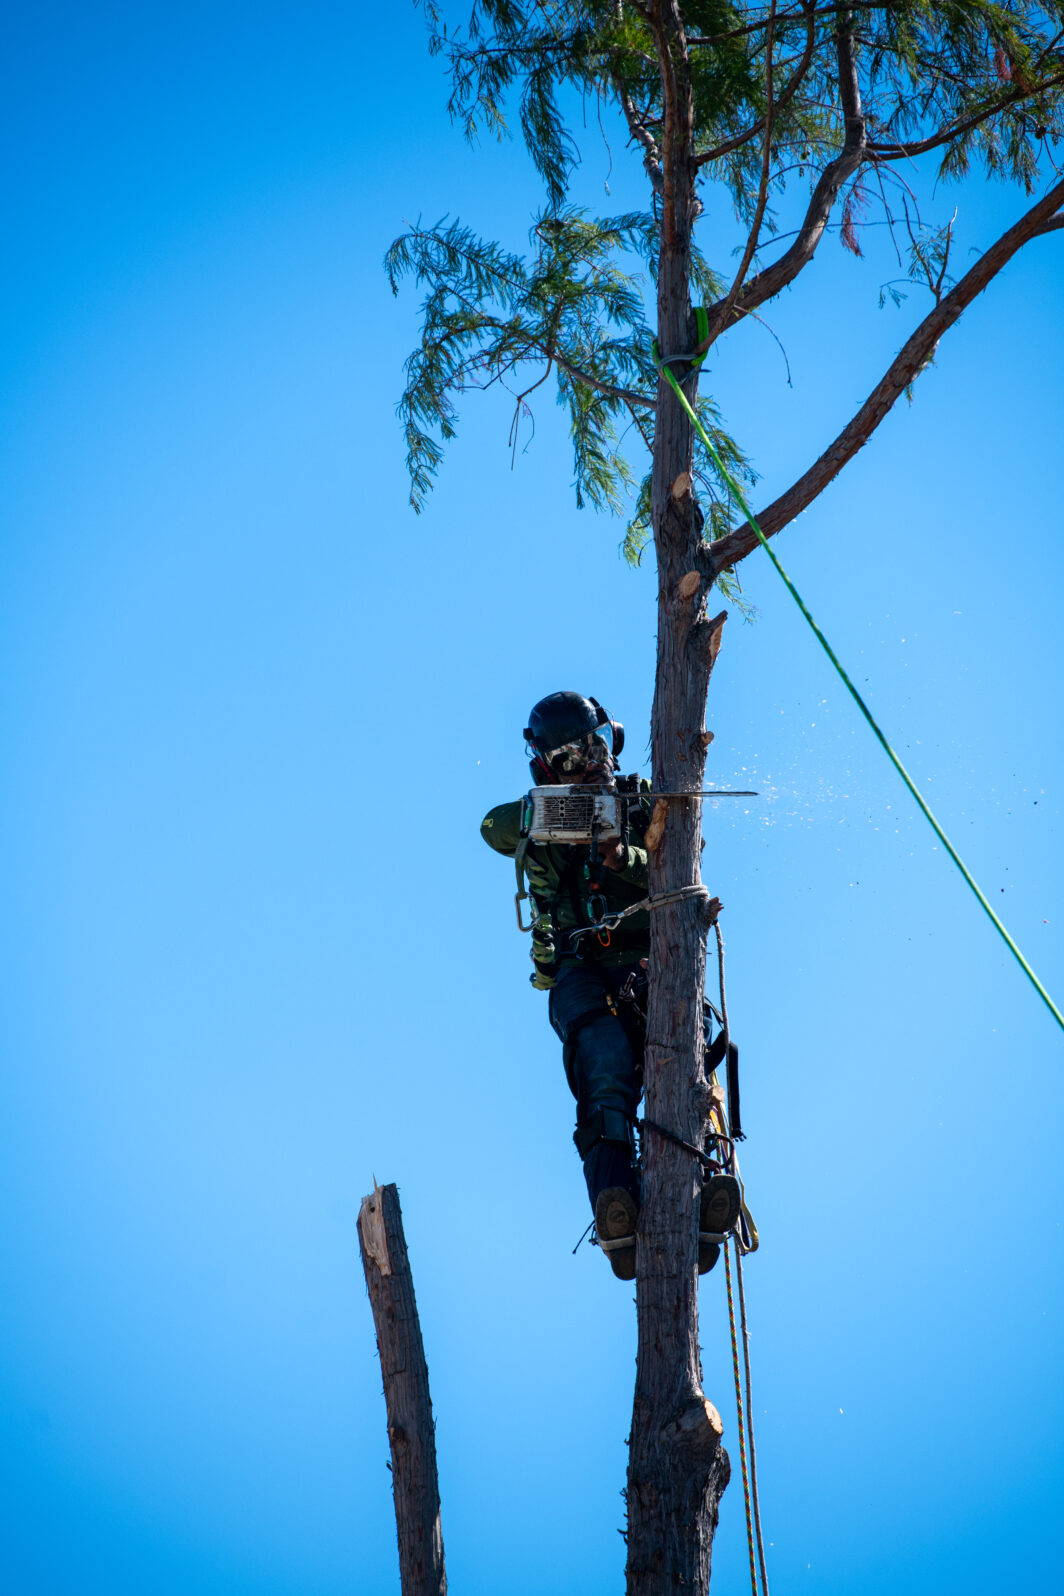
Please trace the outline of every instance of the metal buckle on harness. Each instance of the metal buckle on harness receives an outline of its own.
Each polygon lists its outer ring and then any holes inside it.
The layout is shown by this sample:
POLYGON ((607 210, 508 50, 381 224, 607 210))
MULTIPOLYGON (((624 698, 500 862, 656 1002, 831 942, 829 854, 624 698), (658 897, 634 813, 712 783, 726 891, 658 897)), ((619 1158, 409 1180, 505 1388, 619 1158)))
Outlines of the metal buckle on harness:
POLYGON ((514 899, 517 918, 517 922, 519 930, 526 933, 531 932, 535 923, 534 916, 528 925, 524 924, 522 918, 522 901, 529 901, 530 895, 526 892, 517 892, 514 899))

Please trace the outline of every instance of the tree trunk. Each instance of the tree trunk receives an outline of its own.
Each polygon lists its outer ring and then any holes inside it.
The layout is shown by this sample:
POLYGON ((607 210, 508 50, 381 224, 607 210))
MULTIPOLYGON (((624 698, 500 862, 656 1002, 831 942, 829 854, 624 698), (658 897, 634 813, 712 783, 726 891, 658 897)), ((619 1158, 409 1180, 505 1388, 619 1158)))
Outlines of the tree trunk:
MULTIPOLYGON (((638 1358, 628 1477, 628 1596, 704 1595, 709 1585, 712 1539, 731 1465, 720 1444, 722 1421, 702 1391, 698 1336, 697 1267, 700 1166, 688 1152, 648 1130, 644 1137, 645 1169, 637 1251, 638 1358)), ((702 518, 691 489, 692 425, 663 378, 658 386, 653 468, 653 518, 659 582, 657 671, 652 723, 653 781, 657 791, 697 790, 702 787, 707 739, 703 721, 710 674, 720 645, 724 615, 708 620, 705 607, 713 572, 701 539, 702 518)), ((688 900, 652 911, 645 1117, 695 1145, 702 1145, 708 1110, 702 1028, 706 919, 697 901, 688 900)), ((690 243, 697 208, 688 56, 678 11, 672 0, 658 0, 654 13, 665 93, 661 238, 658 286, 658 343, 663 356, 694 349, 696 338, 690 295, 690 243)), ((652 895, 700 882, 700 802, 670 801, 663 836, 649 858, 652 895)), ((672 366, 682 381, 684 365, 672 366)))
POLYGON ((358 1218, 360 1249, 373 1314, 384 1385, 398 1541, 402 1596, 447 1596, 433 1421, 426 1363, 396 1185, 376 1188, 363 1199, 358 1218))

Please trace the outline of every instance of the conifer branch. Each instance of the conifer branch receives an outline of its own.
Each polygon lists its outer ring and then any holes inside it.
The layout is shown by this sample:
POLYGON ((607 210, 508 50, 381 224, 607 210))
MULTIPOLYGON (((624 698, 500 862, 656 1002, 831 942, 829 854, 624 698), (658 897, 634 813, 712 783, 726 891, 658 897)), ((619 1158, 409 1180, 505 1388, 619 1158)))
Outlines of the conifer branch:
POLYGON ((804 219, 794 243, 780 259, 759 273, 734 299, 729 295, 710 308, 708 335, 698 347, 700 353, 707 351, 734 318, 739 318, 782 291, 811 261, 822 238, 837 196, 847 181, 857 172, 865 157, 865 122, 862 112, 852 30, 844 18, 836 35, 838 86, 845 127, 844 143, 838 155, 825 169, 815 187, 804 219))
MULTIPOLYGON (((796 94, 812 63, 816 38, 815 22, 817 13, 811 0, 802 0, 802 9, 805 14, 807 31, 805 47, 798 65, 776 100, 775 107, 776 116, 785 109, 796 94)), ((766 127, 768 116, 768 112, 743 132, 696 156, 696 165, 702 167, 734 152, 761 134, 766 127)), ((708 42, 701 39, 692 39, 691 44, 708 42)), ((770 20, 775 9, 770 6, 770 20)), ((768 21, 761 26, 769 27, 772 23, 768 21)))
POLYGON ((1064 85, 1064 73, 1057 73, 1032 86, 1028 86, 999 97, 983 106, 976 113, 940 129, 934 134, 911 143, 899 142, 894 143, 870 141, 868 147, 870 157, 877 161, 890 161, 916 158, 949 143, 954 143, 996 115, 1002 114, 1025 101, 1064 85))
MULTIPOLYGON (((906 393, 931 360, 944 333, 956 323, 965 309, 1028 241, 1044 233, 1064 227, 1064 183, 1063 179, 990 247, 914 331, 856 414, 810 469, 757 517, 765 537, 775 536, 816 499, 871 436, 901 395, 906 393)), ((716 570, 733 566, 759 547, 759 541, 750 524, 742 524, 716 544, 713 551, 716 570)))

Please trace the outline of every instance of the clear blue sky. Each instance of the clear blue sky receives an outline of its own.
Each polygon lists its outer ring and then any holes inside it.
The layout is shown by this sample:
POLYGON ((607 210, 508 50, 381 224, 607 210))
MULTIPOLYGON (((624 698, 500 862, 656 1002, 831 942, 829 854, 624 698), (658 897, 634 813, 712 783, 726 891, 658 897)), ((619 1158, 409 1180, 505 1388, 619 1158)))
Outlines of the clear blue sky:
MULTIPOLYGON (((400 1184, 437 1408, 447 1554, 455 1596, 614 1596, 623 1588, 622 1499, 635 1341, 631 1294, 577 1238, 585 1205, 557 1046, 512 922, 512 873, 479 842, 480 814, 525 786, 520 731, 532 700, 557 686, 593 692, 628 724, 633 769, 645 748, 654 652, 654 574, 619 562, 619 526, 574 508, 564 417, 545 398, 533 442, 511 470, 502 397, 471 400, 425 516, 410 513, 394 404, 417 321, 414 295, 391 300, 379 261, 405 219, 453 214, 519 248, 539 191, 519 147, 468 150, 445 120, 445 86, 413 6, 17 7, 5 49, 0 604, 0 955, 0 1435, 4 1596, 384 1596, 398 1589, 380 1381, 354 1221, 373 1176, 400 1184)), ((705 879, 726 903, 730 1007, 744 1062, 745 1170, 764 1245, 748 1268, 760 1461, 774 1596, 1060 1590, 1062 1038, 927 831, 765 562, 743 569, 755 623, 733 613, 711 689, 711 780, 760 789, 757 802, 706 813, 705 879)), ((782 557, 1013 932, 1061 1001, 1060 428, 1064 287, 1060 235, 1033 245, 950 334, 932 370, 830 492, 779 540, 782 557)), ((793 480, 863 397, 918 312, 875 309, 879 282, 897 273, 880 233, 859 263, 836 244, 771 314, 794 371, 757 327, 722 350, 706 379, 763 475, 758 503, 793 480)), ((590 128, 577 196, 598 208, 639 202, 640 174, 621 149, 590 128)), ((1020 210, 1022 198, 976 180, 936 202, 959 207, 960 264, 1020 210)), ((702 1287, 706 1386, 734 1434, 722 1280, 702 1287)), ((737 1485, 725 1497, 714 1590, 742 1588, 742 1508, 737 1485)), ((716 198, 702 236, 726 262, 733 224, 716 198)))

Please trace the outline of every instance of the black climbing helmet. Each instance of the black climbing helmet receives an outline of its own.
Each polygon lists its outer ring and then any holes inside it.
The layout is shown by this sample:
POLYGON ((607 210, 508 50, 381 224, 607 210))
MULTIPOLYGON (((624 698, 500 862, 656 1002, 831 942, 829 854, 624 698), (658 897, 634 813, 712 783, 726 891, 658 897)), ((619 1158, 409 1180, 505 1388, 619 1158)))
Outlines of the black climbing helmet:
POLYGON ((572 692, 562 691, 548 695, 533 707, 524 733, 533 782, 562 782, 594 763, 610 769, 625 744, 622 724, 612 720, 597 700, 572 692))

